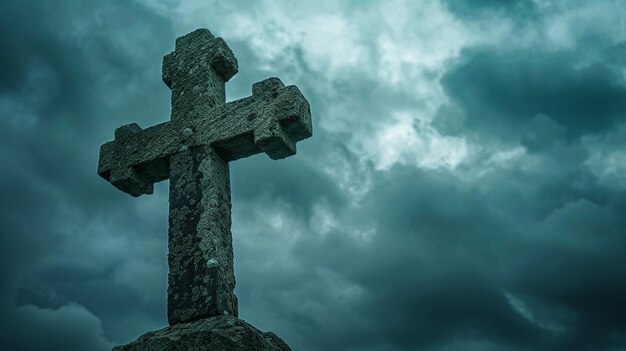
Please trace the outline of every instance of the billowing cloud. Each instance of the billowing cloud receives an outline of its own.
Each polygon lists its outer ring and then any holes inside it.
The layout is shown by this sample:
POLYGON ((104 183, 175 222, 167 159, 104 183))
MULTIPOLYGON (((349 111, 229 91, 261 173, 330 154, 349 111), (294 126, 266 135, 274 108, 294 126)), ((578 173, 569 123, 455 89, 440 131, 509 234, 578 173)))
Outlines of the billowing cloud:
POLYGON ((62 350, 89 350, 100 351, 109 350, 115 345, 103 336, 101 321, 83 306, 75 304, 69 304, 56 309, 41 308, 31 305, 24 305, 17 308, 15 315, 11 315, 13 323, 4 327, 3 334, 5 334, 3 346, 10 350, 35 350, 39 349, 62 350))
POLYGON ((465 112, 465 124, 468 129, 479 128, 491 135, 500 135, 505 138, 525 127, 537 115, 544 114, 566 128, 567 134, 571 137, 577 137, 583 134, 603 132, 614 127, 626 117, 626 87, 623 83, 620 71, 612 69, 602 62, 580 63, 580 54, 564 53, 538 53, 514 52, 501 54, 490 52, 472 54, 467 62, 448 72, 442 81, 444 88, 453 101, 460 105, 465 112))
POLYGON ((0 237, 0 346, 12 351, 48 349, 105 350, 166 325, 167 181, 156 185, 154 195, 132 199, 96 176, 98 146, 112 138, 115 127, 135 121, 144 127, 168 120, 170 93, 161 80, 161 57, 173 49, 174 38, 198 27, 207 27, 227 41, 239 60, 240 72, 227 85, 228 100, 249 95, 252 83, 273 75, 299 87, 311 103, 315 136, 298 144, 298 155, 276 162, 261 154, 231 164, 235 266, 241 317, 263 330, 273 330, 297 350, 618 350, 626 346, 626 282, 624 222, 626 178, 626 80, 624 6, 613 1, 575 2, 545 1, 329 1, 324 3, 183 1, 32 2, 0 4, 0 25, 3 47, 0 57, 0 237))

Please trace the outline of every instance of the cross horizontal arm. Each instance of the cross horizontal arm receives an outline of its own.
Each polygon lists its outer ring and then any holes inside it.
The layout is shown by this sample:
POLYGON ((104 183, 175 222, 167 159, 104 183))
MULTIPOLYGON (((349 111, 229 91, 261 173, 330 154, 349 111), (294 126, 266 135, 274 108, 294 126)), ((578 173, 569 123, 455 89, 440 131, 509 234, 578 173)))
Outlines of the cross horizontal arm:
POLYGON ((166 179, 169 175, 169 157, 180 151, 199 146, 212 146, 224 160, 230 161, 249 156, 264 151, 273 159, 279 159, 295 154, 295 143, 312 135, 309 104, 296 86, 285 87, 278 78, 270 78, 254 84, 252 96, 224 104, 209 111, 207 115, 200 115, 195 118, 173 120, 144 129, 135 124, 125 125, 116 130, 115 140, 101 146, 98 171, 100 175, 121 190, 135 196, 152 193, 152 183, 166 179))

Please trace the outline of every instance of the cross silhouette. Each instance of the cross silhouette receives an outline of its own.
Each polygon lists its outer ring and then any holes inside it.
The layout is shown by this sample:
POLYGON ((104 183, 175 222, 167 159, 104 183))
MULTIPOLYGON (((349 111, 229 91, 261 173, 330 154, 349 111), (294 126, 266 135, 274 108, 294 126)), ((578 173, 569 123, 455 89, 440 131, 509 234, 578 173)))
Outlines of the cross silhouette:
POLYGON ((116 128, 114 140, 101 145, 98 173, 117 188, 135 197, 153 192, 153 183, 170 178, 169 200, 168 319, 170 325, 225 314, 238 315, 237 299, 234 293, 235 284, 231 228, 231 204, 229 162, 265 151, 273 159, 279 159, 296 154, 296 142, 312 136, 312 130, 309 104, 296 86, 286 86, 277 78, 270 78, 253 84, 251 96, 225 104, 225 83, 238 72, 237 59, 222 38, 216 38, 206 29, 199 29, 177 39, 175 51, 163 57, 163 80, 172 92, 172 108, 170 121, 144 129, 134 123, 116 128))

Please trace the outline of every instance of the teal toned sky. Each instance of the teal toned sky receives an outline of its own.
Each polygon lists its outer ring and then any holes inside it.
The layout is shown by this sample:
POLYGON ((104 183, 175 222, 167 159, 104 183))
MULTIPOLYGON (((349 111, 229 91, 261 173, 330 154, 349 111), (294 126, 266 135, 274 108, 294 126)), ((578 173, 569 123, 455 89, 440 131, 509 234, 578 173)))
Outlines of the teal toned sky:
POLYGON ((241 317, 263 330, 273 330, 297 350, 398 351, 484 351, 559 350, 618 351, 626 347, 626 1, 512 1, 182 1, 172 0, 16 1, 0 1, 0 349, 8 351, 53 350, 106 350, 166 325, 167 229, 168 182, 157 183, 154 195, 131 198, 96 175, 99 145, 112 139, 115 127, 135 121, 144 128, 169 119, 169 91, 161 80, 161 57, 173 50, 175 38, 202 26, 225 39, 238 58, 240 71, 227 85, 228 101, 250 95, 252 84, 273 75, 298 86, 311 103, 315 136, 300 143, 297 156, 276 162, 261 154, 231 163, 236 282, 241 317))

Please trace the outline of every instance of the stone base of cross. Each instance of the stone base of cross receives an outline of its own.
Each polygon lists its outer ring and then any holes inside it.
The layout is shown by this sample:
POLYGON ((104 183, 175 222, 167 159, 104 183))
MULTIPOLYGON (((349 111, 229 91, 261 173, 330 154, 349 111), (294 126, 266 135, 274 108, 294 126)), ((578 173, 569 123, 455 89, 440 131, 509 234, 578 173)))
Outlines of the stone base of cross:
POLYGON ((312 130, 309 104, 296 86, 286 86, 277 78, 270 78, 252 85, 252 96, 225 104, 225 84, 238 70, 237 60, 223 39, 214 37, 207 29, 199 29, 177 39, 175 51, 163 57, 163 80, 172 92, 172 108, 170 121, 144 129, 134 123, 119 127, 115 132, 115 139, 101 146, 98 173, 117 188, 133 196, 153 193, 153 183, 170 179, 169 212, 169 228, 168 320, 171 325, 224 315, 238 316, 237 298, 234 293, 235 282, 231 230, 231 203, 229 162, 265 151, 274 160, 296 154, 296 142, 312 136, 312 130))
POLYGON ((175 350, 188 351, 291 351, 290 347, 274 333, 261 331, 241 319, 228 315, 224 315, 178 324, 145 334, 132 343, 113 348, 113 351, 171 351, 175 350))

